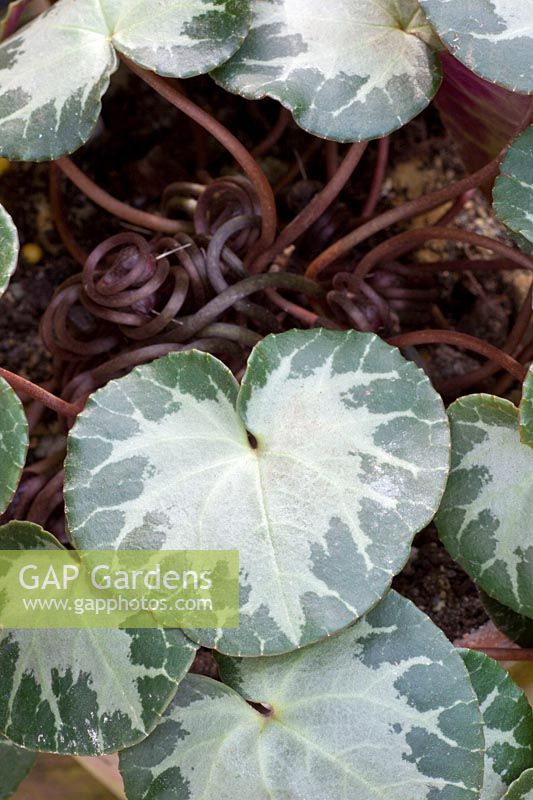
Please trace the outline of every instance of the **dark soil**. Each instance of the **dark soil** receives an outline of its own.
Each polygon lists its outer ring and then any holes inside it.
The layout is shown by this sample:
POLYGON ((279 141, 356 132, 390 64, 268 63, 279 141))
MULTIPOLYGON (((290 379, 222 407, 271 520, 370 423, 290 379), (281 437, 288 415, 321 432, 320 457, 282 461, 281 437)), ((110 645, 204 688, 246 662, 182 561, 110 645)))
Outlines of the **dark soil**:
POLYGON ((451 558, 438 539, 435 527, 431 525, 416 536, 409 561, 401 574, 394 579, 393 587, 400 593, 411 600, 435 622, 452 641, 473 630, 487 621, 488 617, 482 605, 475 585, 457 564, 451 558))
MULTIPOLYGON (((133 205, 151 210, 156 209, 163 189, 171 181, 192 178, 199 140, 187 120, 135 79, 119 73, 105 102, 101 128, 75 159, 109 192, 133 205)), ((22 260, 8 290, 0 303, 0 365, 41 383, 50 377, 50 360, 38 337, 39 320, 57 285, 80 269, 62 246, 51 224, 47 192, 47 165, 12 165, 0 178, 0 198, 14 217, 22 243, 36 242, 43 248, 43 258, 35 267, 22 260)), ((487 618, 472 582, 448 556, 431 526, 417 536, 409 564, 394 583, 395 588, 413 601, 435 621, 452 640, 482 624, 487 618)), ((390 174, 385 185, 380 208, 443 185, 463 172, 454 147, 446 139, 434 111, 428 111, 393 138, 390 174)), ((442 300, 439 308, 451 327, 501 345, 509 330, 516 309, 505 278, 488 275, 477 278, 445 274, 439 283, 442 300)), ((250 104, 224 94, 205 78, 187 83, 189 94, 228 125, 248 147, 262 139, 277 114, 275 103, 250 104)), ((87 202, 74 187, 65 183, 66 205, 73 230, 82 245, 89 250, 107 236, 125 229, 123 225, 87 202)), ((445 346, 421 351, 425 367, 433 378, 443 379, 474 368, 483 361, 445 346)), ((300 130, 294 128, 264 163, 268 169, 282 174, 305 147, 300 130)), ((471 229, 500 236, 481 194, 463 212, 471 229)), ((368 187, 373 158, 371 148, 344 200, 358 209, 368 187)), ((440 244, 430 245, 418 254, 421 261, 464 256, 465 248, 440 244)), ((232 169, 220 147, 207 138, 205 145, 210 172, 217 174, 232 169)), ((323 163, 319 155, 307 163, 309 178, 325 179, 323 163)), ((213 671, 212 658, 201 651, 196 664, 200 672, 213 671)))

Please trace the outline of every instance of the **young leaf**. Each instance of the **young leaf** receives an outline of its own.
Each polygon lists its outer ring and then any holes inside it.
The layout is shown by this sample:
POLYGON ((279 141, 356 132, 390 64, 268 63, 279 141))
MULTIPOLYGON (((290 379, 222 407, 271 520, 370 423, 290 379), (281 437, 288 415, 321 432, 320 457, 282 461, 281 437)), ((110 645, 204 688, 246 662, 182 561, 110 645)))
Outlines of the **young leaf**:
POLYGON ((479 589, 480 598, 485 609, 496 627, 512 641, 518 644, 522 647, 529 648, 533 647, 533 619, 519 614, 495 600, 482 590, 479 589))
POLYGON ((423 372, 380 339, 370 334, 316 330, 269 336, 254 349, 240 390, 229 370, 213 356, 196 352, 175 353, 139 368, 94 394, 71 431, 66 466, 66 500, 69 528, 74 541, 82 548, 240 549, 241 623, 239 630, 187 632, 199 642, 235 656, 282 653, 321 639, 351 623, 379 601, 406 560, 414 534, 432 518, 441 497, 448 472, 449 432, 442 404, 423 372))
POLYGON ((500 800, 507 787, 527 769, 533 766, 533 713, 525 694, 512 680, 506 671, 490 658, 483 654, 472 650, 462 650, 461 654, 470 675, 474 690, 477 695, 484 723, 485 751, 485 764, 483 785, 480 800, 500 800))
POLYGON ((533 769, 529 769, 523 773, 521 777, 516 780, 510 787, 502 799, 503 800, 533 800, 533 769))
POLYGON ((12 0, 11 2, 4 0, 0 4, 0 41, 11 34, 20 23, 23 12, 32 0, 12 0))
POLYGON ((382 136, 400 127, 424 109, 436 92, 442 77, 435 49, 439 45, 416 0, 365 0, 354 5, 341 0, 332 0, 325 6, 323 0, 254 0, 252 29, 243 46, 231 60, 213 74, 216 81, 228 90, 252 99, 268 96, 278 100, 292 111, 298 124, 315 135, 341 141, 358 141, 382 136))
POLYGON ((518 130, 526 124, 532 109, 530 96, 512 92, 480 77, 448 53, 442 53, 440 57, 443 69, 443 81, 435 100, 435 104, 448 131, 458 146, 468 172, 476 172, 497 156, 518 130))
POLYGON ((520 408, 520 436, 522 441, 533 448, 533 365, 529 370, 523 386, 523 393, 520 408))
POLYGON ((23 749, 16 746, 0 735, 0 800, 6 800, 11 797, 16 790, 19 784, 30 771, 36 758, 36 754, 28 750, 23 749))
POLYGON ((497 397, 479 394, 461 398, 448 408, 452 438, 452 467, 446 491, 436 521, 441 539, 450 553, 487 594, 519 613, 533 618, 533 544, 528 534, 531 530, 531 488, 533 484, 533 450, 520 442, 518 430, 518 411, 512 403, 497 397))
POLYGON ((453 55, 480 76, 516 92, 533 93, 533 17, 530 3, 523 0, 442 0, 420 0, 420 4, 426 13, 430 22, 453 55))
POLYGON ((0 377, 0 514, 4 511, 11 500, 17 487, 25 461, 28 445, 28 426, 23 407, 14 391, 4 379, 0 377))
POLYGON ((99 114, 101 98, 118 63, 117 50, 142 66, 173 77, 188 77, 209 71, 229 58, 241 44, 249 26, 248 0, 161 0, 156 5, 128 0, 59 0, 54 6, 0 46, 0 150, 8 158, 27 160, 51 159, 75 150, 89 138, 99 114))
MULTIPOLYGON (((154 727, 176 691, 177 685, 192 663, 196 648, 179 630, 138 629, 134 630, 110 629, 66 629, 50 630, 0 629, 0 664, 2 679, 0 690, 0 729, 12 742, 31 749, 66 754, 93 755, 114 751, 142 740, 154 727)), ((54 537, 35 524, 14 522, 0 527, 0 550, 54 550, 62 547, 54 537)))
POLYGON ((510 147, 501 165, 501 174, 496 180, 493 192, 494 204, 494 210, 499 219, 528 243, 530 249, 533 253, 533 125, 530 125, 510 147))
POLYGON ((403 800, 407 798, 459 800, 478 799, 483 773, 483 733, 478 705, 460 656, 431 621, 412 604, 392 591, 368 616, 336 637, 281 657, 236 660, 220 658, 222 675, 228 686, 205 677, 188 676, 155 732, 143 743, 119 755, 128 800, 161 800, 170 796, 191 800, 215 796, 220 800, 282 798, 314 800, 341 798, 403 800), (266 717, 244 700, 267 705, 271 712, 266 717))
POLYGON ((18 232, 11 217, 4 208, 0 204, 0 296, 3 294, 17 265, 19 246, 18 232))

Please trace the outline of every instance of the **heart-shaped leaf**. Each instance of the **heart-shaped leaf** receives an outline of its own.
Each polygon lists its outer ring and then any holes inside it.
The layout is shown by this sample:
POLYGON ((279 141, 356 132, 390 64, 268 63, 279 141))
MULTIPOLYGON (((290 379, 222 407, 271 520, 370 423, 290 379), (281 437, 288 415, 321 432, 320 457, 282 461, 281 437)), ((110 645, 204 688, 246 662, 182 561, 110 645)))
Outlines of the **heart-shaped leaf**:
MULTIPOLYGON (((52 630, 0 629, 0 730, 14 743, 36 750, 68 754, 91 755, 114 751, 140 741, 154 728, 162 713, 176 693, 177 685, 192 663, 196 648, 179 630, 137 629, 102 629, 96 630, 58 629, 52 630)), ((0 550, 54 550, 62 547, 52 536, 35 524, 14 522, 0 528, 0 550)))
POLYGON ((59 0, 53 7, 0 46, 0 150, 7 158, 33 160, 51 159, 73 151, 87 140, 93 129, 100 111, 100 100, 118 63, 117 50, 142 66, 173 77, 187 77, 204 73, 223 63, 241 45, 249 26, 249 0, 158 0, 157 4, 132 0, 59 0))
POLYGON ((533 483, 533 450, 520 442, 518 428, 518 410, 511 402, 488 395, 471 395, 454 402, 448 410, 452 437, 452 467, 446 491, 436 521, 441 539, 450 553, 486 593, 518 613, 533 618, 533 543, 529 534, 531 530, 531 494, 533 483))
POLYGON ((4 208, 0 204, 0 296, 3 294, 17 265, 19 246, 18 233, 11 217, 4 208))
POLYGON ((523 393, 520 408, 520 435, 522 442, 533 448, 533 365, 529 370, 523 386, 523 393))
POLYGON ((30 771, 35 760, 36 754, 28 750, 23 749, 16 746, 4 738, 0 736, 0 800, 6 800, 11 797, 16 790, 19 784, 30 771))
POLYGON ((366 0, 353 4, 340 0, 332 0, 325 6, 323 0, 254 0, 252 29, 243 46, 230 61, 214 73, 215 80, 228 90, 252 99, 268 96, 278 100, 292 111, 298 124, 315 135, 341 141, 357 141, 380 137, 400 127, 424 109, 437 91, 441 78, 441 70, 435 50, 438 42, 416 0, 366 0))
POLYGON ((230 371, 213 356, 197 352, 174 353, 140 368, 95 393, 71 430, 66 468, 66 501, 70 534, 80 548, 239 549, 241 573, 241 626, 239 630, 187 632, 198 641, 232 655, 258 655, 285 652, 320 639, 355 621, 379 600, 408 557, 413 535, 431 519, 440 500, 448 472, 449 432, 442 404, 423 372, 380 339, 370 334, 316 330, 269 336, 254 348, 240 391, 230 371))
POLYGON ((533 619, 519 614, 506 606, 503 605, 479 588, 480 598, 484 607, 494 624, 507 638, 525 648, 533 648, 533 619))
MULTIPOLYGON (((525 248, 533 252, 533 124, 510 146, 501 166, 501 173, 495 183, 493 193, 495 214, 512 231, 520 237, 519 246, 523 240, 529 245, 525 248)), ((530 46, 533 48, 533 39, 530 46)))
POLYGON ((0 514, 4 511, 12 498, 17 487, 25 461, 28 445, 28 427, 23 407, 14 391, 4 379, 0 377, 0 514))
POLYGON ((420 0, 420 4, 426 13, 430 22, 453 55, 470 69, 484 78, 517 92, 533 93, 533 17, 529 0, 456 0, 420 0))
POLYGON ((478 699, 484 723, 485 751, 485 764, 483 785, 480 800, 500 800, 509 785, 521 775, 523 771, 533 766, 533 713, 525 694, 512 680, 507 672, 490 658, 483 654, 472 650, 464 650, 460 653, 469 672, 473 687, 478 699))
POLYGON ((529 769, 523 773, 521 777, 512 784, 502 799, 503 800, 533 800, 533 769, 529 769))
POLYGON ((188 676, 155 732, 145 742, 119 755, 128 800, 161 800, 172 797, 194 800, 214 796, 222 800, 240 798, 308 800, 351 798, 367 800, 384 796, 388 800, 429 799, 465 800, 478 798, 483 774, 483 732, 478 705, 460 656, 431 621, 411 603, 392 591, 368 616, 334 638, 284 656, 264 659, 220 659, 224 684, 199 676, 188 676), (262 714, 244 700, 267 706, 269 715, 262 714))

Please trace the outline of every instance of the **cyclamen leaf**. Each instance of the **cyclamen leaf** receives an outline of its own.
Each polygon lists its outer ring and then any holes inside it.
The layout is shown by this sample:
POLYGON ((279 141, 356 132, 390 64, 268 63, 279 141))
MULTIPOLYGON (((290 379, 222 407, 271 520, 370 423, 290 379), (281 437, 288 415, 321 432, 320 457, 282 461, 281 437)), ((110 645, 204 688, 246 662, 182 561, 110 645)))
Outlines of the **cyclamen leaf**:
MULTIPOLYGON (((178 683, 186 673, 194 658, 196 647, 178 630, 67 629, 54 630, 0 629, 0 730, 12 741, 29 749, 66 754, 91 755, 112 752, 140 741, 148 735, 175 694, 178 683)), ((61 548, 60 543, 36 524, 14 522, 0 527, 0 550, 25 549, 53 550, 61 548)))
POLYGON ((523 775, 512 784, 502 800, 533 800, 533 769, 529 769, 523 773, 523 775))
POLYGON ((500 800, 510 784, 521 775, 523 771, 533 766, 533 714, 525 693, 513 682, 508 673, 493 660, 482 653, 471 650, 462 650, 461 655, 470 675, 474 690, 478 698, 484 723, 485 751, 484 780, 480 800, 500 800))
POLYGON ((174 77, 188 77, 209 71, 229 58, 241 44, 249 27, 248 0, 159 0, 157 5, 129 0, 59 0, 54 6, 0 46, 0 146, 2 154, 13 159, 38 160, 56 158, 76 149, 89 138, 100 112, 100 101, 118 64, 117 50, 148 69, 174 77))
POLYGON ((230 371, 214 357, 196 352, 174 353, 137 369, 92 395, 69 435, 65 494, 69 528, 74 541, 82 548, 240 549, 241 622, 240 629, 187 631, 196 641, 234 656, 282 653, 321 639, 351 623, 379 601, 408 557, 413 536, 432 518, 441 498, 448 472, 449 432, 442 403, 423 372, 374 335, 316 330, 270 335, 254 348, 240 390, 230 371), (257 450, 248 441, 247 429, 257 439, 257 450))
POLYGON ((489 595, 518 613, 533 618, 533 544, 531 540, 531 489, 533 485, 533 450, 520 442, 518 430, 518 411, 512 403, 497 397, 479 394, 461 398, 448 408, 452 438, 452 467, 443 501, 436 518, 439 535, 451 555, 480 586, 489 595))
POLYGON ((460 656, 433 623, 410 602, 392 592, 365 618, 336 637, 281 657, 236 660, 220 658, 222 676, 228 686, 204 677, 188 675, 155 732, 145 742, 120 754, 120 765, 128 800, 162 800, 169 797, 191 800, 215 796, 220 800, 239 798, 309 800, 372 800, 380 796, 392 800, 428 800, 439 797, 454 800, 478 799, 483 773, 483 734, 478 704, 460 656), (273 713, 266 717, 243 700, 269 705, 273 713))
POLYGON ((497 216, 509 229, 517 234, 528 243, 530 252, 533 252, 533 124, 510 146, 501 166, 501 173, 496 180, 493 191, 494 209, 497 216))
POLYGON ((529 648, 533 647, 533 619, 519 614, 490 597, 487 593, 480 589, 479 592, 482 603, 490 618, 494 624, 507 638, 525 648, 529 648))
POLYGON ((522 442, 533 448, 533 365, 529 370, 523 386, 523 394, 520 406, 520 435, 522 442))
POLYGON ((4 208, 0 205, 0 296, 3 294, 17 265, 19 246, 18 233, 11 217, 4 208))
POLYGON ((18 786, 31 769, 36 758, 36 754, 28 750, 23 749, 16 746, 4 738, 0 736, 0 800, 6 800, 11 797, 16 790, 18 786))
POLYGON ((341 141, 358 141, 382 136, 400 127, 424 109, 437 91, 442 75, 435 50, 439 44, 416 0, 360 0, 355 4, 332 0, 326 6, 322 0, 254 0, 252 29, 243 46, 230 61, 213 73, 214 79, 226 89, 252 99, 268 96, 278 100, 292 111, 298 124, 315 135, 341 141))
POLYGON ((517 92, 533 93, 533 16, 529 0, 458 0, 420 0, 420 4, 426 13, 430 22, 453 55, 479 76, 517 92))
POLYGON ((0 377, 0 514, 4 511, 11 500, 17 487, 25 461, 28 445, 28 427, 23 407, 14 391, 4 379, 0 377))

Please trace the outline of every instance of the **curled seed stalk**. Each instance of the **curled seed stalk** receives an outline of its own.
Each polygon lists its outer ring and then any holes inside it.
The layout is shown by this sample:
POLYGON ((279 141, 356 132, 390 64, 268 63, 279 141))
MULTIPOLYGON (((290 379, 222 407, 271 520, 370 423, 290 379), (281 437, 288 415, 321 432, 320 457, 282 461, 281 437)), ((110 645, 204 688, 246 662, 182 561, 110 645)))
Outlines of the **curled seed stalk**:
POLYGON ((343 256, 347 255, 352 249, 373 235, 394 224, 437 207, 492 179, 498 175, 501 154, 481 169, 469 176, 447 187, 420 197, 389 210, 366 222, 330 246, 310 263, 305 273, 308 278, 315 279, 329 266, 343 256))
POLYGON ((69 227, 65 213, 63 200, 61 192, 61 173, 56 163, 50 164, 49 185, 49 195, 53 221, 63 243, 66 249, 79 265, 83 267, 88 255, 84 249, 77 242, 69 227))
POLYGON ((370 190, 361 215, 364 221, 372 217, 377 206, 384 181, 388 163, 390 144, 390 136, 382 137, 378 142, 378 150, 375 167, 370 190))
POLYGON ((47 483, 35 497, 28 510, 26 516, 27 521, 35 523, 44 526, 54 510, 61 504, 63 496, 62 492, 64 481, 64 470, 60 470, 54 477, 50 479, 47 483))
POLYGON ((255 158, 259 158, 265 155, 280 139, 284 133, 291 119, 291 114, 285 107, 281 106, 280 107, 278 118, 266 137, 252 150, 252 154, 255 158))
POLYGON ((186 232, 191 230, 191 223, 167 218, 134 208, 112 196, 93 181, 66 155, 56 160, 55 164, 76 186, 84 194, 96 204, 118 218, 135 225, 155 231, 166 233, 186 232))
POLYGON ((353 144, 335 174, 322 190, 316 194, 308 205, 285 227, 276 240, 257 260, 253 265, 252 272, 256 273, 261 272, 282 252, 299 238, 326 210, 338 196, 351 177, 366 150, 367 142, 353 144))
POLYGON ((385 260, 393 260, 402 256, 429 240, 439 240, 454 241, 468 244, 491 251, 524 269, 533 270, 533 258, 494 239, 467 231, 458 229, 439 227, 430 227, 403 232, 380 244, 368 253, 359 263, 354 271, 354 277, 362 281, 377 264, 385 260))
MULTIPOLYGON (((440 394, 447 395, 461 391, 488 378, 500 370, 499 362, 490 361, 490 362, 464 375, 459 375, 439 383, 435 387, 440 394)), ((533 314, 532 303, 532 289, 531 286, 518 314, 514 325, 502 349, 507 354, 514 355, 529 328, 533 314)))
POLYGON ((133 72, 169 102, 200 125, 218 140, 232 155, 242 168, 255 187, 260 203, 262 215, 262 230, 259 242, 262 249, 269 247, 276 235, 277 221, 276 203, 272 189, 265 175, 254 158, 236 137, 224 126, 216 120, 209 114, 176 90, 168 81, 152 72, 143 69, 123 56, 120 56, 129 68, 133 72))
POLYGON ((461 347, 471 351, 476 352, 490 360, 495 362, 521 382, 525 379, 528 370, 515 359, 498 348, 476 337, 454 331, 426 329, 428 330, 415 331, 401 334, 388 339, 388 343, 399 348, 429 344, 444 344, 461 347))
POLYGON ((225 311, 230 308, 237 302, 258 291, 271 288, 285 289, 300 292, 316 299, 323 299, 323 290, 316 283, 301 276, 287 273, 268 273, 246 278, 231 286, 210 301, 197 312, 173 321, 176 327, 173 332, 164 336, 168 340, 183 342, 190 338, 215 320, 225 311))
POLYGON ((80 412, 81 408, 80 403, 72 403, 66 402, 28 380, 0 367, 0 377, 4 378, 15 391, 23 393, 29 396, 60 415, 68 417, 74 417, 80 412))
POLYGON ((498 661, 533 661, 533 649, 529 648, 511 647, 496 647, 470 646, 469 649, 483 653, 498 661))

